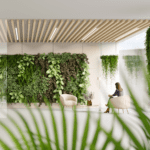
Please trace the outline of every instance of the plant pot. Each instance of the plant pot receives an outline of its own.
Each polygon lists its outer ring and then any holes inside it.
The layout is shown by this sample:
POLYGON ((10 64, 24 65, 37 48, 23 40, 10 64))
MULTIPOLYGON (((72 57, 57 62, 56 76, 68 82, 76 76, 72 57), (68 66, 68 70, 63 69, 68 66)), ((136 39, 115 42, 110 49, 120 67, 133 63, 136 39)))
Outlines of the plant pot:
POLYGON ((90 99, 87 104, 87 106, 92 106, 92 101, 90 99))

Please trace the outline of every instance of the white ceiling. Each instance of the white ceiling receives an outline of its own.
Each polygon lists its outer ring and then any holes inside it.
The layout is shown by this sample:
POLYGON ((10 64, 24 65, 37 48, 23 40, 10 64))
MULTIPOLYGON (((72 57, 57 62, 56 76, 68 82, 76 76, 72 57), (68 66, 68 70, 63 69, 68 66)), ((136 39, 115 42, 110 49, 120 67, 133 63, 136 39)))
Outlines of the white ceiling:
POLYGON ((3 19, 150 19, 150 0, 0 0, 0 18, 3 19))

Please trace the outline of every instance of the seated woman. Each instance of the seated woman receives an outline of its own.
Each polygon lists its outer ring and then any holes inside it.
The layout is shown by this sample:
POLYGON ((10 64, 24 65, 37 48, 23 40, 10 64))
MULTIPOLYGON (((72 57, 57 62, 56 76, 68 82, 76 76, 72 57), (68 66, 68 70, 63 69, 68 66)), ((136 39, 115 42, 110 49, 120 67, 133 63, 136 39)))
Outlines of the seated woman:
POLYGON ((109 113, 110 104, 108 103, 110 103, 110 99, 114 97, 112 96, 123 96, 123 89, 121 87, 120 83, 118 81, 116 84, 115 82, 116 88, 116 90, 114 94, 112 95, 107 95, 110 97, 107 104, 104 105, 108 106, 107 110, 103 113, 109 113))

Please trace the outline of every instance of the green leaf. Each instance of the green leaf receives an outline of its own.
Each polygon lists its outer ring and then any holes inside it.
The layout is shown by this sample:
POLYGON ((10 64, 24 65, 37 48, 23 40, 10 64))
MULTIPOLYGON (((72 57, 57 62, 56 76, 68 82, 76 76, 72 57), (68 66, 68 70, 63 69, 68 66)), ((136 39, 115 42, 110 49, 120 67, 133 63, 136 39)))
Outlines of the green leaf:
POLYGON ((83 134, 81 148, 79 149, 84 150, 86 147, 87 138, 88 136, 89 126, 90 114, 88 110, 88 114, 85 126, 84 130, 84 134, 83 134))
POLYGON ((78 126, 77 127, 78 122, 77 124, 77 120, 76 107, 74 110, 74 118, 73 131, 72 144, 72 150, 76 150, 77 134, 78 134, 77 128, 78 126))

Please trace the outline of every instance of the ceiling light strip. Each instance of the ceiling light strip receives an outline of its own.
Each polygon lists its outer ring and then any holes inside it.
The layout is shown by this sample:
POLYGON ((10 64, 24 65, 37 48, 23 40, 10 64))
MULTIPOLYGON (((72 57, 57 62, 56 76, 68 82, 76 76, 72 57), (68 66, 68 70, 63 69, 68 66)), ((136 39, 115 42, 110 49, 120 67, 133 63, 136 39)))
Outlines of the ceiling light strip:
POLYGON ((76 42, 77 40, 76 41, 77 37, 78 37, 82 34, 85 29, 89 26, 90 23, 91 25, 92 20, 89 20, 86 24, 86 25, 81 28, 78 32, 71 40, 71 41, 76 42))
POLYGON ((103 21, 104 20, 99 20, 97 23, 97 20, 94 20, 90 26, 84 31, 80 34, 82 35, 78 35, 80 36, 75 40, 78 42, 80 42, 84 36, 85 36, 95 28, 99 26, 103 21))
MULTIPOLYGON (((68 19, 67 19, 61 29, 60 32, 59 32, 56 40, 61 38, 60 36, 62 33, 63 32, 64 32, 65 27, 68 25, 69 21, 68 19)), ((60 40, 58 40, 58 41, 59 41, 60 40)), ((55 41, 54 42, 55 44, 55 41)))
POLYGON ((137 28, 133 29, 126 33, 115 39, 115 41, 116 41, 130 34, 130 33, 134 33, 133 32, 138 30, 140 28, 137 28))
POLYGON ((51 40, 54 34, 57 29, 58 28, 55 28, 49 40, 51 40))
POLYGON ((15 42, 17 42, 15 33, 14 20, 11 20, 11 23, 13 31, 15 42))
POLYGON ((138 30, 133 32, 134 33, 131 33, 128 35, 116 41, 114 39, 114 42, 117 42, 122 40, 136 33, 149 27, 150 25, 150 20, 148 23, 142 26, 140 26, 138 30))
POLYGON ((17 26, 18 32, 19 42, 21 42, 20 33, 20 31, 19 20, 17 20, 17 26))
MULTIPOLYGON (((103 41, 103 39, 111 35, 112 32, 116 30, 123 24, 126 24, 127 23, 126 20, 121 20, 121 21, 107 32, 106 32, 101 36, 99 40, 102 41, 103 41)), ((125 25, 123 25, 123 26, 124 26, 125 25)), ((96 42, 97 42, 97 41, 96 40, 96 42)))
POLYGON ((126 33, 140 25, 146 22, 142 20, 137 20, 139 21, 135 21, 137 22, 131 26, 130 25, 127 29, 126 27, 121 33, 120 31, 118 35, 117 33, 117 35, 112 37, 112 38, 108 40, 108 42, 111 41, 115 40, 116 38, 126 33))
POLYGON ((62 25, 64 21, 62 20, 61 20, 57 28, 57 30, 58 34, 56 36, 54 40, 54 44, 56 42, 60 34, 61 28, 62 25), (59 33, 58 31, 59 29, 59 33))
POLYGON ((90 32, 86 35, 86 36, 82 38, 83 41, 89 37, 91 35, 99 29, 95 28, 90 32))
POLYGON ((118 19, 114 21, 112 25, 110 25, 98 35, 94 38, 94 42, 100 41, 100 39, 101 39, 104 34, 105 36, 105 34, 110 32, 110 30, 118 24, 119 24, 119 20, 118 19))
POLYGON ((76 34, 83 26, 84 24, 85 26, 86 20, 83 20, 81 24, 76 28, 67 41, 68 43, 68 41, 71 42, 72 42, 72 39, 76 34), (69 40, 70 40, 71 41, 69 41, 69 40))
POLYGON ((102 29, 98 31, 96 35, 94 34, 87 42, 91 43, 89 42, 95 42, 95 40, 98 36, 102 35, 100 34, 104 32, 102 31, 106 31, 113 23, 114 25, 115 20, 111 20, 104 26, 102 27, 104 28, 100 28, 102 29))
POLYGON ((44 43, 48 34, 48 33, 50 30, 51 26, 53 22, 53 20, 50 20, 49 24, 44 37, 43 42, 44 43))
MULTIPOLYGON (((58 23, 58 21, 57 19, 54 23, 54 24, 50 33, 47 39, 47 44, 49 42, 50 38, 52 35, 58 23)), ((51 42, 51 41, 50 40, 50 42, 51 42)))
POLYGON ((135 20, 132 20, 129 24, 124 27, 123 27, 119 30, 118 30, 112 35, 108 37, 106 41, 111 41, 115 39, 123 34, 124 34, 129 31, 135 28, 135 26, 136 28, 138 24, 142 22, 140 21, 142 20, 138 21, 134 19, 135 20))
MULTIPOLYGON (((100 31, 102 27, 106 25, 109 21, 108 19, 106 20, 102 22, 104 23, 100 24, 101 25, 97 27, 99 32, 99 29, 100 31)), ((85 40, 86 43, 90 38, 91 40, 91 37, 85 40)), ((94 34, 97 35, 97 34, 98 33, 94 34)), ((93 36, 92 35, 92 37, 93 37, 93 36)), ((82 40, 82 42, 83 42, 83 41, 82 40)))
POLYGON ((16 36, 17 42, 18 40, 18 33, 17 28, 15 28, 16 36))

